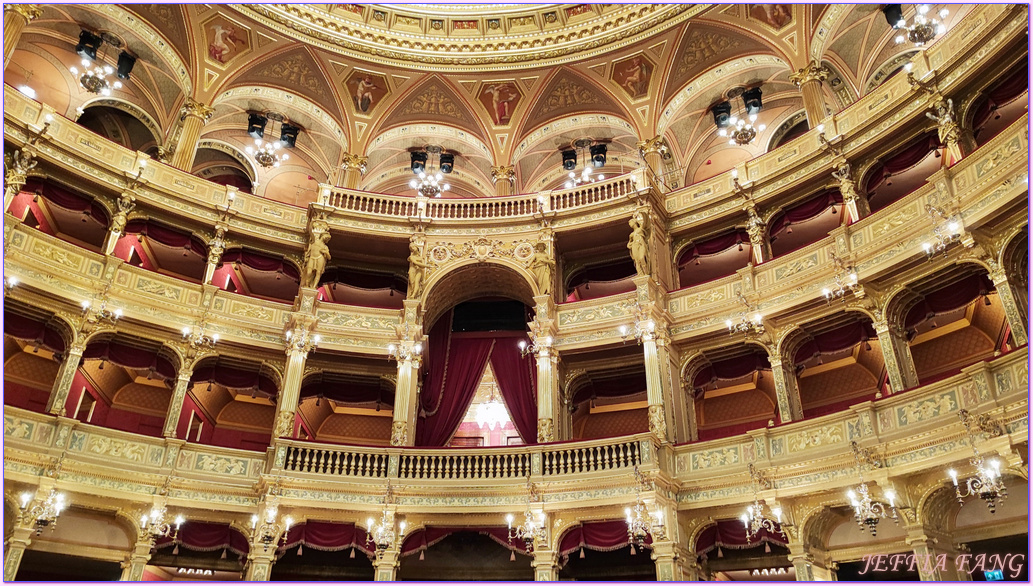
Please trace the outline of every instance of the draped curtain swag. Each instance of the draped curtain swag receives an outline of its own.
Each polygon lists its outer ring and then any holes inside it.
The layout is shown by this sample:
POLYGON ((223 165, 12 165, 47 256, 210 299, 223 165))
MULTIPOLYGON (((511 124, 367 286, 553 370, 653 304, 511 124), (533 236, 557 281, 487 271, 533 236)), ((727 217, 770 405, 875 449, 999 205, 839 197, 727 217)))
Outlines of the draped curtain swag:
POLYGON ((183 523, 175 541, 170 537, 163 537, 156 541, 155 547, 159 549, 176 545, 180 545, 193 551, 208 552, 224 549, 241 556, 246 556, 250 548, 247 538, 236 529, 227 524, 213 523, 187 520, 183 523))
MULTIPOLYGON (((569 528, 560 539, 559 551, 558 553, 562 561, 561 565, 565 565, 570 554, 584 548, 596 551, 615 551, 629 546, 628 529, 627 521, 622 520, 585 522, 569 528)), ((652 548, 652 536, 648 534, 643 547, 652 548)))
POLYGON ((734 246, 741 244, 749 245, 750 242, 748 234, 743 230, 737 230, 728 232, 688 246, 682 253, 678 263, 679 270, 700 256, 711 256, 722 252, 734 246))
POLYGON ((504 527, 436 527, 432 526, 416 530, 406 537, 401 548, 401 556, 404 557, 424 551, 433 546, 452 534, 465 531, 489 536, 493 541, 514 552, 526 555, 524 541, 515 539, 511 544, 508 539, 508 529, 504 527))
POLYGON ((863 341, 877 339, 877 335, 870 323, 859 321, 813 337, 803 343, 795 355, 794 364, 800 364, 820 354, 829 354, 850 348, 863 341))
POLYGON ((842 203, 842 197, 838 189, 833 189, 818 194, 776 215, 769 224, 769 234, 773 242, 779 234, 793 224, 801 223, 818 216, 831 207, 842 203))
POLYGON ((783 546, 787 546, 787 540, 784 534, 779 532, 769 532, 765 529, 761 528, 757 535, 753 537, 747 542, 745 528, 740 520, 722 520, 704 530, 697 539, 695 549, 696 555, 703 555, 719 547, 727 549, 744 549, 762 546, 766 543, 772 543, 783 546))
POLYGON ((139 369, 149 369, 153 374, 153 378, 158 378, 163 380, 174 379, 176 375, 175 368, 169 360, 159 355, 157 351, 138 348, 114 341, 91 342, 86 348, 83 354, 83 359, 100 359, 126 368, 139 369))
POLYGON ((195 370, 191 378, 191 383, 208 382, 213 382, 227 388, 239 390, 256 390, 272 397, 276 395, 278 391, 275 382, 267 376, 257 371, 246 371, 220 365, 203 367, 195 370))
POLYGON ((135 219, 128 222, 125 227, 125 233, 147 237, 158 243, 171 248, 179 248, 187 252, 192 252, 202 257, 207 257, 207 247, 200 239, 192 234, 166 227, 152 221, 144 219, 135 219))
POLYGON ((99 223, 106 226, 108 222, 108 215, 104 208, 96 200, 70 190, 36 178, 29 178, 22 188, 22 192, 38 193, 54 205, 71 211, 84 213, 99 223))
POLYGON ((866 184, 866 190, 869 195, 873 195, 886 178, 903 172, 918 164, 930 153, 942 146, 935 132, 918 137, 906 146, 885 158, 872 171, 866 184))
POLYGON ((44 322, 37 321, 5 310, 3 314, 3 325, 4 333, 18 339, 40 344, 40 346, 56 354, 64 353, 65 345, 64 339, 53 327, 44 322))
POLYGON ((300 274, 297 267, 284 259, 271 257, 264 254, 242 249, 237 249, 225 252, 218 265, 229 263, 240 263, 254 270, 266 272, 276 272, 281 273, 296 281, 300 280, 300 274))
POLYGON ((941 288, 926 295, 913 307, 907 313, 904 322, 905 328, 911 328, 932 317, 953 311, 966 306, 977 298, 995 290, 992 282, 984 275, 972 275, 952 284, 941 288))
POLYGON ((296 546, 310 547, 317 550, 326 551, 340 551, 352 548, 358 549, 369 556, 375 555, 375 548, 367 547, 367 532, 361 527, 352 523, 339 523, 315 521, 308 521, 303 523, 292 526, 287 534, 285 543, 278 548, 280 555, 296 546))

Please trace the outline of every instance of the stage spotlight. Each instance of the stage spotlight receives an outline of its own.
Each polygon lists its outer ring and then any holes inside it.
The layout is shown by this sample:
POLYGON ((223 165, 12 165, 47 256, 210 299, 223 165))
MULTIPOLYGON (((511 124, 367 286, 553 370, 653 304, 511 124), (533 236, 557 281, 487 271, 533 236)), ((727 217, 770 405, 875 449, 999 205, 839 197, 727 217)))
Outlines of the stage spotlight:
POLYGON ((725 101, 715 105, 711 108, 714 118, 715 124, 720 128, 726 127, 729 123, 731 112, 731 103, 725 101))
POLYGON ((577 154, 576 150, 571 149, 562 151, 562 165, 564 170, 568 171, 572 171, 576 168, 577 154))
POLYGON ((594 167, 602 167, 606 164, 607 144, 597 144, 591 146, 589 150, 594 167))
POLYGON ((439 169, 441 173, 445 174, 449 174, 453 171, 455 158, 454 154, 442 153, 440 156, 440 162, 439 169))
POLYGON ((422 151, 415 151, 410 153, 411 159, 411 168, 414 174, 424 173, 426 169, 426 164, 428 157, 427 153, 422 151))
POLYGON ((267 118, 261 114, 255 113, 248 113, 248 127, 247 131, 250 136, 255 139, 260 139, 264 137, 264 132, 267 122, 267 118))

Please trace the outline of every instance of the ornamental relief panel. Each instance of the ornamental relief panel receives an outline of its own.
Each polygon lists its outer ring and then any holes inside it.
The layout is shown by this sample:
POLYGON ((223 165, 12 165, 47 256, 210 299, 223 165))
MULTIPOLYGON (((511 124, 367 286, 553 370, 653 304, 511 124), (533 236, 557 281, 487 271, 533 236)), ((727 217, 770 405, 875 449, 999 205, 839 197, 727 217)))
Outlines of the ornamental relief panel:
POLYGON ((909 403, 896 409, 897 421, 898 425, 903 426, 910 425, 924 421, 956 411, 958 407, 957 391, 952 389, 930 398, 909 403))

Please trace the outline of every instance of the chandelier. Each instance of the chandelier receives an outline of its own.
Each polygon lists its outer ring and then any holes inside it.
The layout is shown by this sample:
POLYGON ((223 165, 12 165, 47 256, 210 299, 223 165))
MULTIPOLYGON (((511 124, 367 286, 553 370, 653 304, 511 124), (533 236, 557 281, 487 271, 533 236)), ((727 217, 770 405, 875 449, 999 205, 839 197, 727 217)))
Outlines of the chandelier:
POLYGON ((375 544, 376 554, 378 561, 382 558, 386 550, 399 544, 406 527, 406 521, 400 521, 396 532, 395 525, 394 512, 388 508, 393 501, 393 492, 389 482, 386 489, 383 509, 380 520, 376 521, 371 517, 367 519, 367 544, 375 544))
POLYGON ((92 303, 88 300, 82 301, 81 306, 83 315, 89 323, 102 323, 114 326, 123 314, 122 310, 119 308, 112 310, 106 307, 106 299, 101 302, 100 308, 92 308, 92 303))
POLYGON ((523 540, 526 553, 532 554, 536 544, 547 544, 547 537, 545 528, 546 514, 540 506, 532 511, 532 503, 541 503, 541 496, 538 492, 535 484, 531 483, 529 478, 527 486, 528 490, 528 501, 524 514, 524 522, 514 528, 514 515, 508 513, 506 517, 508 529, 508 540, 511 545, 514 538, 523 540))
POLYGON ((567 189, 571 189, 585 183, 592 183, 604 180, 604 175, 600 173, 593 176, 593 169, 603 167, 606 162, 607 145, 603 143, 595 144, 592 138, 581 138, 574 141, 571 145, 573 149, 562 151, 562 158, 563 168, 568 171, 568 179, 563 186, 567 189), (584 162, 584 166, 580 174, 576 173, 579 153, 584 162), (584 154, 587 149, 588 155, 584 154))
POLYGON ((833 283, 821 290, 829 305, 835 299, 839 299, 845 303, 845 296, 848 292, 853 293, 858 286, 858 277, 852 266, 847 264, 832 251, 830 251, 830 255, 836 268, 836 272, 833 283))
POLYGON ((985 501, 991 514, 995 513, 997 506, 1007 498, 1007 490, 1000 471, 1000 463, 997 459, 985 460, 978 450, 975 444, 975 436, 972 431, 968 411, 963 409, 959 411, 959 416, 966 430, 975 456, 970 459, 970 463, 976 470, 976 476, 967 478, 964 489, 959 485, 957 472, 953 469, 947 470, 955 489, 958 503, 963 505, 963 499, 970 496, 977 496, 985 501))
POLYGON ((730 335, 737 333, 749 334, 750 332, 763 333, 763 328, 762 317, 744 297, 741 291, 737 291, 737 296, 740 302, 744 305, 744 309, 737 315, 737 320, 727 319, 725 323, 729 331, 730 335), (753 313, 752 317, 748 314, 753 313))
POLYGON ((774 516, 774 520, 768 515, 766 503, 759 500, 759 486, 764 484, 767 489, 768 483, 751 462, 747 467, 753 483, 754 497, 754 504, 747 507, 746 511, 739 519, 744 523, 748 545, 757 536, 762 529, 770 533, 784 533, 781 527, 782 521, 782 509, 778 507, 770 508, 770 514, 774 516))
POLYGON ((278 518, 278 508, 277 503, 273 502, 266 505, 264 519, 263 521, 257 513, 251 516, 251 528, 254 535, 258 537, 258 542, 262 544, 265 551, 268 551, 269 547, 278 541, 285 545, 287 538, 287 534, 293 524, 293 520, 291 516, 285 516, 282 520, 278 518))
POLYGON ((636 465, 634 472, 637 482, 635 507, 627 507, 625 511, 629 542, 634 553, 636 545, 640 547, 644 545, 647 536, 652 536, 654 540, 660 540, 665 538, 666 532, 663 522, 663 511, 658 509, 649 514, 642 495, 642 488, 653 490, 651 486, 641 473, 636 465))
POLYGON ((653 334, 657 325, 653 319, 648 319, 645 312, 640 304, 636 301, 636 320, 631 326, 621 325, 617 328, 623 341, 626 342, 629 337, 634 337, 640 345, 644 336, 653 334))
POLYGON ((946 256, 948 247, 959 240, 961 235, 961 224, 957 213, 947 214, 942 208, 926 204, 926 210, 933 224, 933 240, 924 242, 923 247, 928 259, 932 259, 937 254, 941 253, 946 256))
POLYGON ((418 176, 409 182, 411 188, 415 189, 421 196, 439 198, 442 193, 451 189, 451 185, 444 181, 444 175, 451 173, 454 167, 454 154, 445 153, 442 147, 434 145, 426 146, 424 151, 414 151, 410 153, 411 161, 411 170, 418 176), (438 157, 438 171, 427 170, 429 155, 434 155, 438 157))
POLYGON ((715 123, 719 126, 718 135, 724 138, 729 138, 729 144, 741 146, 750 144, 758 134, 766 129, 766 125, 762 124, 754 126, 759 113, 762 108, 761 91, 760 87, 747 90, 738 86, 728 91, 728 98, 733 101, 738 97, 743 108, 739 115, 731 115, 731 102, 722 102, 713 108, 715 123))
POLYGON ((890 518, 896 523, 898 523, 897 511, 895 505, 895 493, 891 490, 884 490, 885 503, 873 499, 868 486, 864 480, 862 471, 866 460, 871 459, 867 454, 863 454, 861 449, 856 442, 852 442, 852 446, 859 476, 859 486, 847 491, 847 496, 854 511, 855 519, 863 532, 867 527, 873 537, 876 536, 878 523, 881 519, 890 518))
POLYGON ((482 430, 486 425, 491 431, 498 427, 502 427, 510 420, 508 412, 505 406, 496 396, 494 392, 495 386, 493 382, 491 388, 491 393, 489 401, 478 405, 476 412, 476 421, 482 430))
POLYGON ((422 344, 418 343, 413 345, 403 344, 401 346, 397 346, 394 344, 389 344, 387 348, 390 357, 398 361, 407 361, 415 359, 418 359, 422 351, 422 344))
POLYGON ((210 334, 206 333, 206 324, 202 322, 198 331, 194 332, 191 327, 185 326, 182 330, 183 340, 187 342, 193 350, 212 350, 219 340, 219 333, 210 334))
POLYGON ((538 354, 543 352, 547 353, 548 349, 553 344, 553 338, 550 336, 546 336, 542 341, 540 346, 538 342, 538 338, 532 335, 532 343, 530 344, 523 340, 518 341, 518 346, 522 357, 525 358, 529 355, 538 354))
POLYGON ((25 492, 20 495, 21 517, 22 523, 31 522, 35 529, 35 534, 40 535, 45 528, 49 527, 53 530, 56 525, 58 517, 67 505, 63 494, 57 493, 53 487, 44 499, 34 499, 33 493, 25 492))
POLYGON ((291 148, 295 145, 300 127, 291 125, 284 115, 273 112, 268 112, 261 114, 254 112, 249 112, 248 133, 254 140, 254 144, 246 147, 245 151, 262 169, 276 168, 289 159, 289 155, 280 149, 291 148), (280 123, 280 138, 276 141, 267 141, 264 137, 266 125, 269 119, 280 123))
POLYGON ((100 65, 92 64, 89 60, 84 58, 81 62, 83 69, 82 73, 76 66, 69 67, 72 74, 79 77, 79 81, 82 87, 91 93, 106 96, 112 95, 112 89, 122 89, 122 83, 117 80, 113 82, 107 78, 116 72, 110 65, 100 65))
MULTIPOLYGON (((106 64, 97 64, 98 52, 103 45, 107 44, 117 48, 122 48, 121 40, 108 33, 95 34, 84 29, 80 33, 79 41, 75 48, 76 53, 82 58, 81 63, 83 70, 73 65, 69 69, 71 73, 79 78, 80 85, 90 93, 108 96, 112 95, 112 89, 119 89, 123 87, 121 81, 112 81, 107 78, 116 73, 116 69, 106 64)), ((124 50, 118 56, 117 78, 128 80, 136 59, 124 50)))
POLYGON ((173 521, 169 520, 166 506, 164 500, 160 505, 156 505, 151 511, 149 515, 146 514, 141 517, 141 531, 156 540, 160 538, 171 536, 172 540, 176 539, 181 526, 185 520, 181 515, 177 515, 173 521))
POLYGON ((916 8, 916 12, 913 23, 909 24, 903 19, 900 5, 888 5, 884 10, 885 15, 893 28, 902 31, 895 39, 896 44, 901 44, 906 40, 912 42, 916 47, 921 47, 930 42, 938 35, 946 33, 946 28, 939 20, 948 17, 949 11, 946 7, 937 12, 939 19, 933 16, 926 16, 932 8, 927 4, 918 4, 916 8))

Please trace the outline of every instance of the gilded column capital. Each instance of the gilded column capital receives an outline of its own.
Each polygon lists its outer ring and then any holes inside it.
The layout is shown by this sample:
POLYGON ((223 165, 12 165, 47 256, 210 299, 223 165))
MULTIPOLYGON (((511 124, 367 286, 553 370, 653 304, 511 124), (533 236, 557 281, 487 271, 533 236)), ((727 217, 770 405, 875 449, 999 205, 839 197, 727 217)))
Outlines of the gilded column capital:
POLYGON ((515 166, 504 166, 495 166, 491 168, 491 174, 493 185, 501 181, 509 181, 512 185, 515 181, 515 166))
POLYGON ((214 114, 215 110, 211 107, 188 97, 181 109, 181 120, 187 117, 195 117, 199 119, 204 123, 208 122, 214 114))
POLYGON ((12 11, 24 17, 27 21, 31 21, 42 16, 42 10, 39 4, 8 4, 4 6, 4 12, 12 11))
POLYGON ((342 160, 341 168, 345 170, 358 170, 362 174, 366 173, 368 157, 349 153, 345 153, 342 160))
POLYGON ((669 147, 665 139, 661 134, 652 138, 639 141, 636 146, 643 157, 648 154, 657 153, 664 157, 669 151, 669 147))
POLYGON ((827 67, 819 64, 815 60, 811 60, 805 67, 801 68, 789 76, 790 81, 799 87, 806 83, 813 81, 817 81, 821 82, 826 80, 830 73, 827 67))

